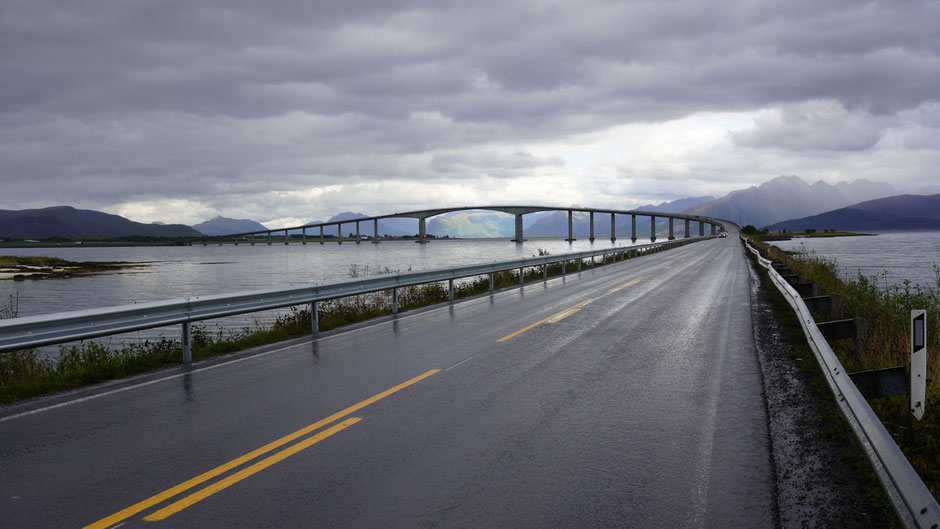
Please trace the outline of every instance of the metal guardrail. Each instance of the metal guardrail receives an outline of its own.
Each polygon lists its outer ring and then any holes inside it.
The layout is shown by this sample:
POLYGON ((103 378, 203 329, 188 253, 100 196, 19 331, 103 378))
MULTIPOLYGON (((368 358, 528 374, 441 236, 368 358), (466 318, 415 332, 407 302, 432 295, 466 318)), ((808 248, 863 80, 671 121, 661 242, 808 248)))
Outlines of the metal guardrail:
POLYGON ((661 243, 535 257, 491 263, 353 279, 306 286, 240 292, 74 311, 0 320, 0 353, 10 351, 69 342, 179 324, 183 324, 184 361, 189 361, 186 357, 190 323, 198 321, 313 303, 326 300, 393 289, 393 312, 397 311, 397 288, 447 281, 557 263, 611 255, 624 257, 641 255, 711 238, 707 236, 679 239, 661 243))
POLYGON ((809 344, 812 349, 842 412, 863 448, 894 508, 906 528, 937 529, 940 525, 940 506, 932 495, 877 416, 854 384, 817 326, 809 310, 799 294, 773 267, 771 261, 762 257, 757 249, 751 246, 746 238, 742 236, 745 246, 756 255, 761 265, 768 270, 771 279, 797 314, 809 344))

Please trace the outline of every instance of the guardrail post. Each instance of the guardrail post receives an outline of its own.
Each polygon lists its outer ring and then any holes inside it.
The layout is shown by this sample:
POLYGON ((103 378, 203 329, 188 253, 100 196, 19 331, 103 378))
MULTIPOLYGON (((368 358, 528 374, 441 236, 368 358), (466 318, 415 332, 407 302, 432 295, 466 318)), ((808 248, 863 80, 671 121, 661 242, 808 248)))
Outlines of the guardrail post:
POLYGON ((566 273, 566 260, 563 260, 562 263, 562 275, 565 275, 566 273))
POLYGON ((492 291, 494 290, 494 284, 495 282, 494 277, 495 273, 490 271, 489 276, 489 290, 492 291))
POLYGON ((524 267, 520 267, 519 272, 519 283, 521 286, 524 282, 524 267))
POLYGON ((185 363, 192 363, 192 343, 191 322, 182 322, 182 329, 181 339, 182 347, 182 361, 185 363))
POLYGON ((318 306, 316 300, 310 304, 311 320, 311 329, 312 333, 317 334, 319 330, 318 306))
POLYGON ((577 270, 580 272, 582 269, 582 263, 583 259, 580 257, 579 256, 577 266, 577 270))
POLYGON ((450 278, 448 286, 448 297, 451 302, 454 298, 454 280, 450 278))
POLYGON ((392 291, 392 313, 397 315, 398 311, 399 299, 398 292, 398 288, 393 286, 392 291))
POLYGON ((547 280, 548 276, 548 265, 547 263, 543 265, 543 279, 546 280, 547 280))

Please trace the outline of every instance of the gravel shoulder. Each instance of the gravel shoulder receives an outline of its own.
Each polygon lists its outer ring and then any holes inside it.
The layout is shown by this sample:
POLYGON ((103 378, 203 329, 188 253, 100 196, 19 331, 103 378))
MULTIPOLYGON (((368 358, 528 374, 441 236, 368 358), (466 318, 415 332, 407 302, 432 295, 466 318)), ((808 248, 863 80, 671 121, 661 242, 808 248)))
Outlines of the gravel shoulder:
MULTIPOLYGON (((790 310, 777 292, 769 292, 762 284, 762 272, 758 271, 752 260, 748 259, 751 276, 752 319, 759 363, 762 372, 771 440, 772 457, 775 468, 779 523, 782 528, 812 528, 835 527, 850 528, 891 527, 894 521, 868 467, 868 463, 832 400, 812 353, 805 345, 802 332, 797 335, 786 324, 786 315, 780 305, 790 310), (813 365, 817 374, 814 381, 813 365)), ((794 317, 791 324, 798 325, 794 317)))

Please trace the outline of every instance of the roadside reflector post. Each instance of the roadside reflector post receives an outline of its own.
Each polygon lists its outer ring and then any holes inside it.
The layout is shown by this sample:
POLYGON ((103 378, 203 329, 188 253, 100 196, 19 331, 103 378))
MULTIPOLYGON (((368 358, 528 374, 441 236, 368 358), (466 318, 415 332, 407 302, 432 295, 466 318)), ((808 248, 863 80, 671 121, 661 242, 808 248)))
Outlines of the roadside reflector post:
POLYGON ((192 341, 191 322, 182 322, 182 329, 181 339, 182 345, 182 357, 183 363, 192 363, 192 341))
POLYGON ((398 295, 398 291, 397 287, 392 287, 392 313, 397 315, 398 311, 398 306, 399 302, 398 295))
POLYGON ((543 279, 547 280, 548 276, 548 264, 544 264, 543 267, 543 279))
POLYGON ((926 399, 926 385, 927 357, 926 314, 926 310, 911 310, 911 357, 910 380, 910 400, 911 412, 918 421, 923 417, 926 399))
POLYGON ((316 300, 310 304, 311 320, 311 329, 312 333, 317 334, 319 330, 318 306, 316 300))

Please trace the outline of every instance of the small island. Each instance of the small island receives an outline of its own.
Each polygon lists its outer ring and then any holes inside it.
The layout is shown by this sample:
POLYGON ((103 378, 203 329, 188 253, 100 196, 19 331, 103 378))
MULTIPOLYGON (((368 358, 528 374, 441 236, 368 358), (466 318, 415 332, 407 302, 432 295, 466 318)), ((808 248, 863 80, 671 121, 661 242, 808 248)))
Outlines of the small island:
POLYGON ((0 279, 14 280, 64 278, 143 267, 143 263, 113 262, 74 262, 59 258, 51 257, 17 256, 0 256, 0 279))

